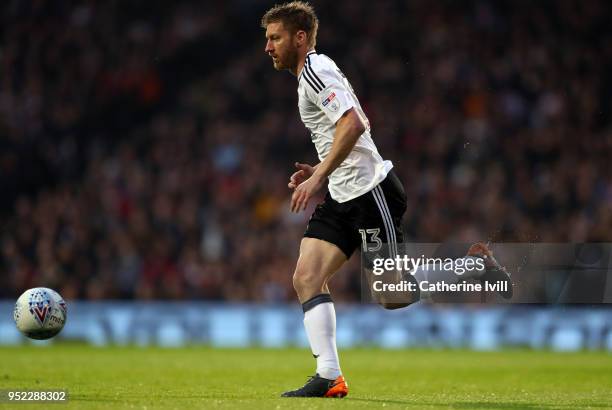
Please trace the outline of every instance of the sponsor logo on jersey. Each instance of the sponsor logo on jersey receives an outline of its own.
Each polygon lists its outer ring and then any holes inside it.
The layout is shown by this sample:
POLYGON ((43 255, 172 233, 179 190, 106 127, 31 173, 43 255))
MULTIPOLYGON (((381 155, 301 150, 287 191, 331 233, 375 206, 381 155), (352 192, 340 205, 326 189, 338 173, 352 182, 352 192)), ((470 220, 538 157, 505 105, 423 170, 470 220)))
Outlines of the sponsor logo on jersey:
POLYGON ((337 112, 340 106, 338 100, 336 99, 336 95, 333 91, 322 103, 323 107, 333 112, 337 112))
POLYGON ((322 105, 325 107, 332 101, 335 99, 336 95, 333 91, 324 101, 323 99, 322 105))

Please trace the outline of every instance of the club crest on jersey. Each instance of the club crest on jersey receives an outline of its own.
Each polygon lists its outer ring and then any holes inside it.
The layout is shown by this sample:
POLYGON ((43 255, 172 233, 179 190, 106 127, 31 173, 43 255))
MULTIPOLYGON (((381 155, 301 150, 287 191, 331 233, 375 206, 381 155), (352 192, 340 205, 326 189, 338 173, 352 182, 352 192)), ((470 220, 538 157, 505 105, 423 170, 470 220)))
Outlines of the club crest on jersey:
POLYGON ((339 105, 337 100, 336 99, 336 95, 333 91, 326 99, 322 101, 322 105, 328 109, 334 112, 335 112, 339 109, 339 105))
POLYGON ((50 296, 44 291, 37 291, 32 294, 29 301, 29 308, 30 312, 41 326, 43 326, 48 318, 51 305, 50 296))

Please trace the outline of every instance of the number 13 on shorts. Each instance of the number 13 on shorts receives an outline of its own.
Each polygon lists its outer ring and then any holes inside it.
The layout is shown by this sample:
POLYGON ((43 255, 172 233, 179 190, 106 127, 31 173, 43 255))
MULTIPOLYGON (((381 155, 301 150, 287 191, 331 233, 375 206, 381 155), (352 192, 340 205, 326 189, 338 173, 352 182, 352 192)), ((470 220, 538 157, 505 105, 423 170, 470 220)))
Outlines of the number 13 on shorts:
POLYGON ((374 228, 370 229, 360 229, 358 230, 361 236, 362 240, 362 250, 365 252, 372 252, 380 250, 382 247, 382 241, 379 237, 380 232, 380 228, 374 228), (368 235, 370 236, 369 239, 371 240, 368 240, 368 235))

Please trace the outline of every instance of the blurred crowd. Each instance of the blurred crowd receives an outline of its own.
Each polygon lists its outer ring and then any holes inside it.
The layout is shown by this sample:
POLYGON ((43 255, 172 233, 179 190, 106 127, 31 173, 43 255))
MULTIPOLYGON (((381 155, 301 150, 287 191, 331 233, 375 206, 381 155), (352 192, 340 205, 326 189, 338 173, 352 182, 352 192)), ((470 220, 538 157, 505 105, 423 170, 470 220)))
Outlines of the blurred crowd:
MULTIPOLYGON (((0 164, 1 202, 0 297, 14 297, 30 286, 50 286, 69 299, 191 299, 274 302, 295 300, 291 279, 300 239, 317 197, 305 214, 290 214, 287 183, 295 161, 317 163, 316 154, 297 112, 296 79, 286 72, 276 72, 264 51, 265 40, 259 21, 271 2, 233 0, 212 2, 8 0, 1 7, 0 74, 0 164)), ((612 234, 612 29, 608 21, 612 8, 608 1, 363 1, 314 2, 321 23, 316 51, 333 57, 352 83, 372 124, 373 137, 384 158, 392 160, 410 198, 404 224, 408 241, 611 242, 612 234)), ((359 255, 334 279, 333 294, 338 301, 359 299, 359 255)))

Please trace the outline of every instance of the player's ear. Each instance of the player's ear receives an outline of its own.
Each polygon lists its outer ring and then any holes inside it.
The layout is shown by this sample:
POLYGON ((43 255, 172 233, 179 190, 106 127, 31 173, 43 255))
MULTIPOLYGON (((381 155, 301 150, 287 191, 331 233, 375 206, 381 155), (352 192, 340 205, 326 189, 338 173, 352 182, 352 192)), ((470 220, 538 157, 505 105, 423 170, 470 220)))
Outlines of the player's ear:
POLYGON ((298 30, 296 33, 295 38, 296 42, 296 46, 300 47, 301 46, 307 42, 307 36, 306 32, 302 30, 298 30))

